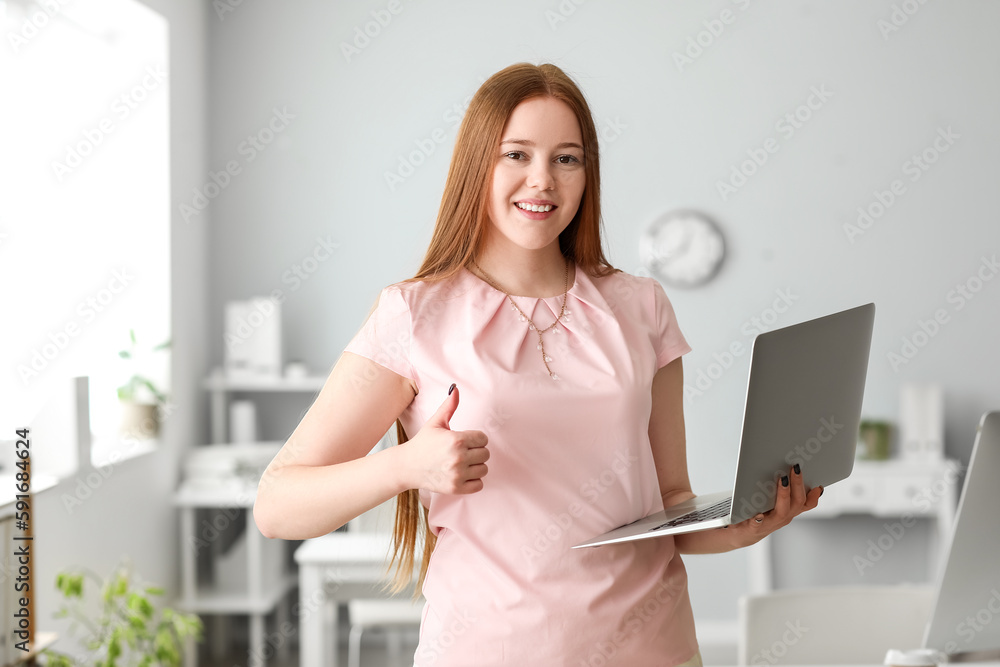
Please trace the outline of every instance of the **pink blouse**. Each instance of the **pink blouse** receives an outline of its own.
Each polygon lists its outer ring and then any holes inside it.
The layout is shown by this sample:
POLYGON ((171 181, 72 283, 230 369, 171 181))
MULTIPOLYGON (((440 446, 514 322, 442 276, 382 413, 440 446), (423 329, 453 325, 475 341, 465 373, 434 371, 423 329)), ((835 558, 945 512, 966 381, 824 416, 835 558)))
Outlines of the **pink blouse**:
MULTIPOLYGON (((426 603, 414 665, 420 667, 675 665, 688 660, 698 649, 684 566, 672 536, 576 550, 570 546, 663 508, 648 436, 652 379, 657 370, 690 350, 678 326, 670 302, 658 281, 619 272, 599 279, 588 275, 577 265, 575 282, 567 294, 567 318, 543 336, 555 380, 546 373, 536 335, 500 292, 464 268, 447 281, 394 284, 382 290, 377 308, 346 348, 414 381, 419 392, 399 419, 412 438, 444 400, 453 381, 461 390, 460 403, 450 423, 452 430, 481 430, 489 437, 490 458, 482 492, 465 495, 420 492, 437 540, 423 588, 426 603)), ((513 297, 520 307, 541 329, 554 322, 562 304, 562 295, 546 298, 513 297)))

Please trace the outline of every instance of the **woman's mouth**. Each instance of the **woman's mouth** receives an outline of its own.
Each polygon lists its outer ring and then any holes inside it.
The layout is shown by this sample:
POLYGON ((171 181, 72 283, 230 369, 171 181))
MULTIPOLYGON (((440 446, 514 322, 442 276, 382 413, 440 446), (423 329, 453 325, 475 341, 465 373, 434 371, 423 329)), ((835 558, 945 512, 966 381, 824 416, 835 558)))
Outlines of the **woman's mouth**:
POLYGON ((527 200, 515 202, 514 205, 523 216, 533 220, 541 220, 550 216, 554 210, 558 208, 554 203, 538 200, 527 200))
POLYGON ((514 204, 520 209, 535 212, 548 212, 555 208, 555 206, 551 204, 532 204, 524 202, 518 202, 514 204))

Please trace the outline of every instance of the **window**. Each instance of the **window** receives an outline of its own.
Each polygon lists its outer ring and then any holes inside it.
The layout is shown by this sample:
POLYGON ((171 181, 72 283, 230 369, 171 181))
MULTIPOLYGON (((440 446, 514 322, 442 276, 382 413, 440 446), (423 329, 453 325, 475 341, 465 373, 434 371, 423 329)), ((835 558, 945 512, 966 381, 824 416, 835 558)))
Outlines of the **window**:
POLYGON ((4 195, 0 200, 0 291, 5 305, 0 386, 4 406, 0 439, 30 423, 36 434, 32 465, 44 473, 71 474, 76 448, 68 425, 33 423, 46 401, 61 395, 71 376, 90 376, 91 420, 98 464, 114 449, 136 449, 117 436, 120 413, 116 390, 136 369, 164 391, 169 391, 169 351, 150 353, 151 348, 169 338, 170 245, 168 28, 165 19, 135 0, 70 1, 66 0, 0 0, 4 42, 0 48, 0 80, 5 82, 4 104, 0 106, 0 175, 4 195), (130 345, 129 331, 134 329, 140 354, 131 368, 117 353, 130 345), (57 428, 48 442, 38 439, 37 429, 57 428))

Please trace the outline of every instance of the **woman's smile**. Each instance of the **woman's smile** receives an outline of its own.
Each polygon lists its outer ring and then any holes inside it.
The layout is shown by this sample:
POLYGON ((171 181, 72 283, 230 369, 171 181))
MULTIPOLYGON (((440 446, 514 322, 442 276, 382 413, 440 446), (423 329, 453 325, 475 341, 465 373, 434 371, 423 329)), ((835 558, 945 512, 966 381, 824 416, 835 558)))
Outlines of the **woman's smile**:
POLYGON ((528 219, 533 220, 544 220, 550 217, 558 207, 553 202, 546 200, 530 199, 515 201, 514 205, 518 212, 528 219))

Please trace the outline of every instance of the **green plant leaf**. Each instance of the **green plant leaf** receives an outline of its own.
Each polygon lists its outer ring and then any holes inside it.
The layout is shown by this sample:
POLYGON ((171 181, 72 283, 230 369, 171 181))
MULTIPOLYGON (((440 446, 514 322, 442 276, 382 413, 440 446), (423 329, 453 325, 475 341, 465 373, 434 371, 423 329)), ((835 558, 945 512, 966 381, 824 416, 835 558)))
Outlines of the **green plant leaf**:
POLYGON ((44 649, 41 653, 46 659, 46 667, 74 667, 73 662, 69 656, 55 651, 51 649, 44 649))
POLYGON ((122 654, 121 643, 121 633, 119 628, 115 628, 112 632, 108 645, 107 653, 109 662, 113 661, 122 654))
POLYGON ((135 628, 128 626, 124 626, 122 633, 129 647, 134 649, 138 646, 140 639, 140 634, 136 632, 135 628))
POLYGON ((74 598, 72 597, 82 598, 83 592, 83 576, 70 574, 64 572, 57 575, 56 585, 65 598, 74 598))
POLYGON ((106 585, 103 598, 106 603, 111 603, 115 598, 122 597, 126 592, 128 588, 128 580, 126 575, 119 573, 115 573, 106 585))
POLYGON ((163 403, 167 400, 164 394, 160 392, 150 380, 146 378, 139 378, 140 382, 149 389, 154 396, 158 402, 163 403))
POLYGON ((154 610, 152 605, 146 597, 134 592, 129 595, 127 606, 128 604, 128 608, 138 613, 143 618, 148 619, 152 618, 154 610))
POLYGON ((154 644, 157 659, 161 662, 172 666, 179 665, 180 659, 180 655, 175 637, 168 629, 162 629, 156 633, 154 644))

